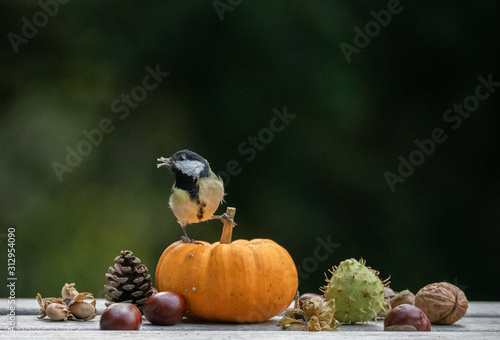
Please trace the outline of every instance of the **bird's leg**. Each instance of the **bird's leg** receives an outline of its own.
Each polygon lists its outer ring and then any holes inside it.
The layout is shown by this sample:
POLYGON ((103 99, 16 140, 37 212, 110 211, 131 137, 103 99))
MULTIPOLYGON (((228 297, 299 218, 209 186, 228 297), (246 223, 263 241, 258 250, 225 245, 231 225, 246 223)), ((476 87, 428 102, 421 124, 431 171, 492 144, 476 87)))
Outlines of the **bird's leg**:
POLYGON ((181 240, 185 242, 186 243, 200 244, 201 246, 201 243, 189 238, 187 235, 186 226, 181 225, 181 226, 183 230, 183 236, 181 236, 181 240))
POLYGON ((218 219, 222 221, 229 221, 233 223, 235 225, 237 225, 234 221, 227 213, 223 213, 222 215, 214 215, 209 219, 211 220, 218 219))
POLYGON ((181 236, 181 240, 185 242, 186 243, 191 243, 192 241, 187 235, 186 226, 181 226, 183 231, 184 236, 181 236))

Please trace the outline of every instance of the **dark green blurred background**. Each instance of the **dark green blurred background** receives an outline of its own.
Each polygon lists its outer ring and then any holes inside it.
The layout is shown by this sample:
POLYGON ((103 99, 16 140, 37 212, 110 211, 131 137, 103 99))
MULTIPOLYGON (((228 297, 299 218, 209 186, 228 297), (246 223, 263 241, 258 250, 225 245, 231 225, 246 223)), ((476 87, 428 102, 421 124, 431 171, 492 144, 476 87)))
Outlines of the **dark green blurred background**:
MULTIPOLYGON (((363 258, 385 278, 391 274, 392 288, 416 291, 429 282, 448 281, 462 288, 470 300, 499 300, 497 259, 499 234, 500 183, 497 169, 500 86, 455 130, 443 118, 443 113, 475 92, 479 75, 500 82, 497 1, 435 3, 418 1, 401 1, 399 13, 347 62, 339 46, 343 42, 354 46, 355 27, 364 28, 373 18, 369 11, 387 9, 388 1, 233 1, 220 17, 211 1, 100 2, 91 4, 74 1, 58 5, 58 12, 28 42, 19 44, 17 54, 8 38, 9 31, 21 37, 25 16, 30 23, 42 8, 36 1, 2 0, 0 4, 1 31, 0 96, 1 255, 2 297, 7 296, 7 231, 10 225, 16 228, 17 297, 58 296, 64 283, 75 282, 77 289, 103 297, 104 274, 122 249, 131 249, 153 273, 162 250, 181 236, 181 230, 167 204, 174 177, 165 169, 156 170, 156 159, 187 147, 208 159, 214 172, 224 171, 229 161, 238 161, 241 172, 228 180, 226 204, 237 208, 235 238, 271 238, 286 248, 302 271, 299 290, 316 292, 324 282, 324 272, 346 258, 363 258), (435 128, 443 128, 448 138, 392 192, 383 175, 385 171, 397 172, 399 154, 405 158, 417 148, 413 140, 429 138, 435 128), (114 127, 70 173, 63 173, 61 183, 53 170, 53 162, 66 163, 67 146, 75 150, 86 132, 98 128, 101 120, 109 119, 114 127), (147 67, 157 67, 170 74, 122 120, 111 103, 141 86, 147 67), (284 110, 295 116, 281 132, 268 136, 273 109, 284 110), (259 135, 268 139, 250 160, 248 137, 259 135), (329 253, 314 250, 328 240, 338 245, 329 253)), ((221 223, 213 221, 188 227, 192 238, 215 242, 221 236, 221 223)))

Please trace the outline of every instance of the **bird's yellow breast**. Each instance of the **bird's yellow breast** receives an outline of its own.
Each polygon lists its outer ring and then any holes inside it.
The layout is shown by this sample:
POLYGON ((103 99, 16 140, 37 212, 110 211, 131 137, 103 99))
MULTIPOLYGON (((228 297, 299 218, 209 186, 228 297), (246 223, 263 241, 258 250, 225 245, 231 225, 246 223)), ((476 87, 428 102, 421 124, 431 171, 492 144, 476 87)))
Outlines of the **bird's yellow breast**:
POLYGON ((198 180, 199 191, 197 197, 192 197, 189 192, 178 188, 174 185, 172 189, 172 193, 170 197, 169 204, 178 221, 183 225, 202 222, 208 220, 215 212, 223 199, 224 193, 223 182, 211 171, 211 176, 198 180))

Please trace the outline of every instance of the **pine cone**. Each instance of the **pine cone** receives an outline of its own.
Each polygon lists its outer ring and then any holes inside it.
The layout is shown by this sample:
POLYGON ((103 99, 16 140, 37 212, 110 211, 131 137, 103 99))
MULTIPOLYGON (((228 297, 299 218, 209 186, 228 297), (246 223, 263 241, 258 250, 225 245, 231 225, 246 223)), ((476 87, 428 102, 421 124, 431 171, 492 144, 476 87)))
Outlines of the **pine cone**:
POLYGON ((151 277, 148 273, 148 269, 144 264, 140 264, 141 260, 133 255, 132 251, 126 250, 122 250, 121 255, 116 257, 114 266, 109 267, 106 277, 109 281, 109 285, 104 285, 106 292, 105 297, 107 301, 104 305, 108 306, 114 303, 123 302, 131 303, 135 305, 142 311, 143 304, 152 293, 151 277))

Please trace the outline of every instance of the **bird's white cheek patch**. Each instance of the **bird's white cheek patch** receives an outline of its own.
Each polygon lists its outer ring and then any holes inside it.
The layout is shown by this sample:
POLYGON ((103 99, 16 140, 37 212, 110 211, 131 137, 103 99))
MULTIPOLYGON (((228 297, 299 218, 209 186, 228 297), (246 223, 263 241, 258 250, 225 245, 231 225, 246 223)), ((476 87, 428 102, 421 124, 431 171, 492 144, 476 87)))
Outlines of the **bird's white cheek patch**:
POLYGON ((186 160, 188 161, 176 162, 175 163, 175 167, 185 174, 191 176, 195 177, 199 177, 204 168, 204 164, 201 162, 193 160, 186 160))

